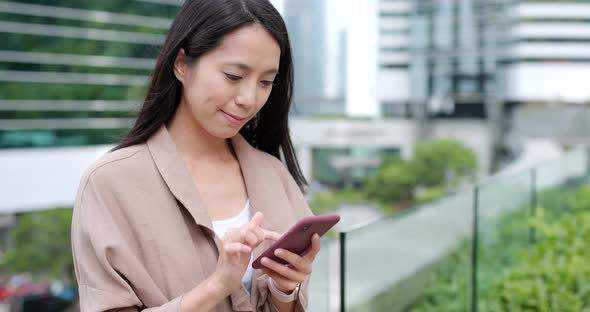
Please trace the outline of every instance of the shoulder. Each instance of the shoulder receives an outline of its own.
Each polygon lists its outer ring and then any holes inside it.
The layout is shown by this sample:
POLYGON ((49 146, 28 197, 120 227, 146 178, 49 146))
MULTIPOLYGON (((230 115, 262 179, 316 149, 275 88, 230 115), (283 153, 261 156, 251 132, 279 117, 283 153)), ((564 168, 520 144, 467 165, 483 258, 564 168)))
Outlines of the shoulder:
POLYGON ((274 156, 265 152, 257 150, 259 161, 264 162, 264 166, 262 167, 268 168, 274 172, 278 177, 284 191, 295 210, 295 212, 298 218, 305 216, 311 215, 312 213, 301 189, 283 162, 274 156))
POLYGON ((146 144, 139 144, 109 152, 103 155, 91 164, 85 171, 81 178, 79 192, 83 192, 89 182, 105 186, 110 184, 121 178, 128 177, 135 172, 141 171, 141 168, 145 168, 146 163, 150 161, 146 144))
POLYGON ((271 169, 277 174, 278 174, 282 181, 290 179, 295 183, 295 181, 289 172, 285 164, 281 160, 274 156, 266 152, 257 149, 253 147, 251 148, 255 151, 253 153, 256 155, 257 161, 262 163, 266 167, 271 169))
POLYGON ((106 153, 90 165, 81 177, 74 204, 72 226, 78 230, 91 231, 98 231, 96 225, 101 222, 105 224, 124 222, 127 209, 134 196, 134 185, 137 185, 137 181, 146 181, 146 175, 148 171, 150 156, 145 144, 139 144, 106 153))

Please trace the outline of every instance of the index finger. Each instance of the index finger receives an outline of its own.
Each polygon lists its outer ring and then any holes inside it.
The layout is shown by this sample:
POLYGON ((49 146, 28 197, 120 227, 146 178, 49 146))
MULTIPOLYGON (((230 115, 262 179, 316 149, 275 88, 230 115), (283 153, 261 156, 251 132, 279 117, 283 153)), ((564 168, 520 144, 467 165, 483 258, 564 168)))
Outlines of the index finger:
POLYGON ((277 232, 261 228, 262 232, 264 236, 264 239, 268 239, 273 240, 275 241, 279 239, 282 235, 277 232))
POLYGON ((256 212, 249 223, 248 226, 251 230, 255 232, 257 236, 261 239, 267 239, 276 240, 281 236, 279 233, 265 229, 265 228, 261 227, 261 225, 264 219, 264 215, 260 212, 256 212))
POLYGON ((251 219, 250 222, 251 226, 252 225, 255 227, 259 227, 262 223, 264 219, 264 216, 262 212, 258 211, 258 213, 257 211, 251 219))
POLYGON ((313 261, 320 250, 320 240, 319 236, 316 232, 312 237, 311 241, 311 245, 302 255, 302 257, 307 258, 313 261))

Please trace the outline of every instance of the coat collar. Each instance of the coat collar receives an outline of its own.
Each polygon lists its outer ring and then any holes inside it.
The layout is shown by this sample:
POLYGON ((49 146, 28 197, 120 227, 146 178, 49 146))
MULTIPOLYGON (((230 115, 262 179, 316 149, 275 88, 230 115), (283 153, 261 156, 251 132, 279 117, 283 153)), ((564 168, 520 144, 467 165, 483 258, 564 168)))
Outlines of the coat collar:
MULTIPOLYGON (((269 156, 251 146, 241 135, 237 134, 231 140, 232 145, 238 159, 248 194, 252 215, 259 210, 265 216, 262 226, 267 229, 277 231, 282 228, 283 220, 289 219, 284 213, 292 211, 291 204, 285 192, 282 181, 276 170, 267 158, 269 156)), ((164 125, 153 135, 148 139, 147 145, 157 168, 173 196, 187 209, 197 224, 210 230, 214 234, 211 220, 207 210, 198 193, 188 169, 177 150, 176 146, 164 125)), ((249 310, 248 294, 243 290, 232 293, 232 303, 235 310, 249 310)), ((254 258, 258 257, 264 250, 270 246, 271 242, 267 241, 254 250, 254 258)), ((262 274, 262 270, 254 270, 253 277, 254 282, 262 274)), ((221 247, 219 239, 215 235, 214 240, 217 248, 221 247)), ((256 282, 251 286, 256 288, 256 282)))
MULTIPOLYGON (((291 204, 286 196, 281 179, 271 162, 266 158, 271 156, 267 155, 253 147, 239 134, 230 139, 239 162, 250 202, 252 215, 257 211, 261 211, 265 217, 263 226, 271 230, 276 230, 281 227, 274 221, 283 219, 279 212, 291 211, 291 204)), ((187 167, 181 157, 166 127, 162 126, 153 136, 148 139, 147 145, 157 168, 172 194, 186 207, 193 217, 196 223, 212 230, 212 224, 207 210, 200 197, 187 167)))

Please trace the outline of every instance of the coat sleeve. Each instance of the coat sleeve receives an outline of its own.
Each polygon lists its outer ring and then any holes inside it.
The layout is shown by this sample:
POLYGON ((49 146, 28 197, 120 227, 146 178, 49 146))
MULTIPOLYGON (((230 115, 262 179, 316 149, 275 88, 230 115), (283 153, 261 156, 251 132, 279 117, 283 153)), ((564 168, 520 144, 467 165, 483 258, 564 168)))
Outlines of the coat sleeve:
POLYGON ((101 183, 92 177, 85 176, 82 180, 74 207, 72 226, 72 247, 74 264, 79 290, 80 310, 84 312, 107 311, 138 311, 161 312, 180 312, 181 296, 159 306, 147 308, 145 303, 137 296, 135 290, 138 285, 132 285, 131 280, 140 281, 142 277, 148 276, 137 256, 133 254, 125 227, 125 221, 120 212, 116 198, 109 190, 108 183, 101 183))
MULTIPOLYGON (((272 301, 271 296, 272 296, 268 288, 268 277, 265 273, 258 278, 258 282, 259 294, 261 299, 256 309, 257 311, 264 312, 278 312, 277 308, 272 301)), ((309 284, 309 279, 302 284, 300 292, 296 302, 295 311, 302 312, 306 311, 307 305, 307 291, 309 284)))

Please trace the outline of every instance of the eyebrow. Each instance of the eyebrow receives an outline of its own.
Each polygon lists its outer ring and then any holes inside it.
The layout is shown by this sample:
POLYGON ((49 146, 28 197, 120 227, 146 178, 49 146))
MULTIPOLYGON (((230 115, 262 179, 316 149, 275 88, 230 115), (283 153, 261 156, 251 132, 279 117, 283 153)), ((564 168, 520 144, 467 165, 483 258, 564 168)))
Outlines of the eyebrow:
MULTIPOLYGON (((243 63, 237 62, 232 62, 230 63, 226 63, 226 65, 233 66, 235 66, 245 71, 250 71, 252 70, 251 67, 243 63)), ((268 70, 267 70, 262 74, 275 74, 279 71, 278 70, 277 68, 273 68, 268 70)))

